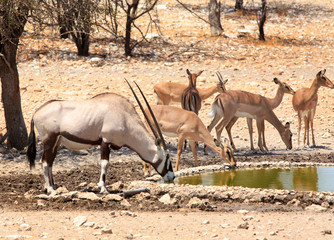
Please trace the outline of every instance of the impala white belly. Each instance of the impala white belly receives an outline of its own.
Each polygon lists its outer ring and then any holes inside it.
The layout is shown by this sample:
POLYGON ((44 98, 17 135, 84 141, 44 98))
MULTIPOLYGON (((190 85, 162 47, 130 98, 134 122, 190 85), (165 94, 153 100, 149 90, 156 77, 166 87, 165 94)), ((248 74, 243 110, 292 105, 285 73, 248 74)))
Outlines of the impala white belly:
POLYGON ((251 114, 247 112, 241 112, 237 111, 235 114, 236 117, 244 117, 249 118, 256 119, 256 116, 251 114))
POLYGON ((162 131, 162 134, 168 137, 178 137, 178 134, 171 132, 166 132, 162 131))
POLYGON ((93 145, 88 144, 84 144, 76 142, 69 140, 66 138, 62 136, 61 136, 59 140, 60 145, 62 145, 67 148, 73 150, 78 151, 76 150, 81 150, 89 148, 93 146, 93 145))

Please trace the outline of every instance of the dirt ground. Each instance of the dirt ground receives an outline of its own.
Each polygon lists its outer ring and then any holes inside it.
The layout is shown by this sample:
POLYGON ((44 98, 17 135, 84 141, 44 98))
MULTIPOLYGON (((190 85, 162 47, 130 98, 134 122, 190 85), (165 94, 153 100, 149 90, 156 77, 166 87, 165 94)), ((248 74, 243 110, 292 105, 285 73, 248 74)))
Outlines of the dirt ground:
MULTIPOLYGON (((123 79, 135 80, 142 88, 151 103, 155 103, 152 90, 155 83, 164 81, 187 82, 186 68, 193 72, 204 70, 198 81, 199 87, 205 88, 218 82, 215 73, 219 70, 225 79, 229 79, 227 89, 241 89, 274 98, 277 86, 271 81, 274 77, 287 82, 295 91, 303 86, 310 86, 317 72, 326 68, 328 78, 334 81, 334 5, 333 1, 319 1, 296 0, 292 1, 271 1, 269 14, 265 29, 267 41, 263 43, 257 40, 256 20, 255 15, 231 11, 234 1, 224 1, 222 21, 226 37, 210 37, 209 27, 178 5, 173 1, 162 1, 158 7, 160 25, 164 41, 152 38, 153 42, 137 49, 133 58, 124 59, 122 45, 104 40, 104 33, 91 46, 92 57, 86 58, 77 58, 74 45, 70 40, 34 38, 29 29, 25 34, 18 57, 23 112, 27 127, 35 110, 46 101, 52 99, 77 99, 88 98, 102 92, 116 92, 135 101, 123 79)), ((329 206, 326 210, 306 210, 304 206, 280 204, 211 201, 215 208, 199 210, 186 207, 187 203, 165 204, 160 201, 160 195, 142 193, 138 195, 127 197, 122 201, 62 200, 48 200, 27 197, 27 193, 36 196, 43 193, 43 177, 38 163, 36 169, 30 171, 25 156, 25 152, 10 151, 1 146, 0 153, 0 239, 209 239, 334 239, 333 206, 329 206)), ((297 162, 334 163, 333 151, 334 137, 334 95, 331 89, 321 88, 314 125, 317 147, 297 147, 297 116, 291 105, 292 96, 284 96, 282 103, 274 112, 283 123, 289 120, 293 134, 293 150, 287 150, 275 128, 267 122, 265 134, 270 152, 266 154, 249 151, 249 138, 245 119, 238 120, 232 131, 236 147, 240 150, 235 153, 236 162, 278 162, 282 161, 297 162)), ((81 191, 88 186, 96 184, 99 177, 99 147, 83 151, 59 150, 53 171, 56 184, 72 191, 81 191)), ((106 182, 110 188, 120 190, 135 180, 144 180, 140 159, 135 153, 125 148, 111 153, 111 162, 106 182)), ((223 161, 213 151, 204 156, 201 143, 198 149, 200 166, 219 164, 223 161)), ((184 1, 201 16, 205 17, 207 1, 184 1)), ((192 154, 188 148, 182 155, 180 168, 185 169, 194 166, 192 154)), ((211 121, 207 116, 214 95, 205 101, 199 115, 206 125, 211 121)), ((176 139, 166 138, 174 165, 176 154, 176 139)), ((259 1, 248 1, 246 7, 258 7, 259 1)), ((256 147, 257 135, 255 131, 253 140, 256 147)), ((0 126, 6 126, 1 117, 0 126)), ((3 107, 0 112, 3 117, 3 107)))

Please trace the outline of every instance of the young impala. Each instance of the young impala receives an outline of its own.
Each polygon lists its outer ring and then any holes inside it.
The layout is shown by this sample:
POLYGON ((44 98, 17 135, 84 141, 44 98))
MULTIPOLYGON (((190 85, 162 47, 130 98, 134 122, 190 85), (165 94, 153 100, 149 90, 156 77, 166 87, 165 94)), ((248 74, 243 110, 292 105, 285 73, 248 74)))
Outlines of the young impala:
MULTIPOLYGON (((279 121, 272 109, 273 104, 271 104, 269 99, 260 95, 238 90, 229 90, 224 93, 217 96, 212 106, 209 116, 214 118, 208 127, 208 129, 211 133, 212 128, 218 123, 221 118, 223 118, 216 128, 217 139, 220 139, 222 130, 236 117, 244 117, 256 119, 258 134, 258 145, 261 151, 265 152, 264 145, 264 120, 266 120, 272 124, 278 131, 283 141, 288 149, 292 149, 292 134, 290 130, 290 124, 286 122, 285 126, 279 121)), ((230 132, 229 134, 231 139, 230 132)))
POLYGON ((304 135, 303 142, 304 146, 307 139, 307 145, 309 145, 309 128, 311 124, 312 142, 314 147, 315 145, 314 133, 313 124, 313 120, 315 115, 318 98, 318 93, 317 95, 318 90, 321 86, 330 88, 334 90, 334 85, 325 75, 326 69, 317 73, 315 79, 314 79, 310 88, 302 88, 296 91, 296 94, 293 96, 292 103, 294 109, 298 114, 298 147, 300 143, 300 136, 301 124, 302 118, 304 121, 304 135))
MULTIPOLYGON (((154 93, 157 99, 157 104, 168 105, 172 103, 180 103, 181 101, 181 96, 184 91, 188 86, 188 85, 178 83, 174 82, 163 82, 156 84, 154 87, 154 93)), ((219 83, 215 85, 205 89, 203 89, 196 87, 202 100, 203 101, 211 96, 216 93, 221 93, 226 90, 225 89, 226 80, 223 81, 219 79, 219 83)), ((220 74, 218 71, 217 75, 220 74)))
POLYGON ((27 156, 32 169, 36 156, 36 141, 34 127, 38 130, 43 146, 42 163, 42 168, 45 180, 45 188, 49 194, 56 189, 52 174, 52 166, 57 152, 57 148, 62 145, 70 149, 77 150, 84 149, 96 145, 100 145, 101 151, 101 173, 98 185, 103 193, 108 193, 105 182, 109 158, 110 148, 114 149, 118 149, 125 146, 136 152, 145 162, 150 163, 163 178, 167 181, 174 179, 174 174, 169 156, 161 146, 164 142, 162 136, 158 137, 154 130, 159 128, 156 126, 151 128, 156 137, 154 138, 142 122, 133 105, 129 100, 122 96, 112 93, 104 93, 87 100, 71 101, 50 101, 41 106, 34 114, 31 123, 31 131, 29 136, 27 156))
MULTIPOLYGON (((274 83, 278 85, 278 88, 276 94, 274 98, 269 98, 263 97, 266 105, 269 109, 273 110, 279 106, 283 99, 284 94, 290 94, 294 96, 295 92, 287 83, 279 81, 277 78, 273 78, 274 83)), ((237 149, 236 148, 234 144, 231 132, 231 130, 236 121, 237 121, 238 117, 234 117, 228 124, 226 127, 227 132, 232 146, 235 151, 237 149)), ((250 144, 251 150, 254 150, 253 139, 253 128, 252 124, 253 118, 247 118, 248 132, 249 130, 250 140, 250 144)), ((263 142, 262 143, 263 148, 267 151, 268 151, 268 149, 266 145, 264 131, 264 120, 263 122, 263 129, 262 127, 263 132, 261 133, 262 139, 258 139, 263 142)))
MULTIPOLYGON (((229 140, 225 141, 224 146, 217 141, 215 141, 203 123, 197 115, 193 112, 188 111, 174 106, 157 105, 155 106, 150 106, 157 120, 159 126, 163 134, 167 136, 174 137, 178 137, 177 152, 177 158, 175 167, 175 171, 177 171, 179 166, 180 157, 182 152, 183 143, 185 139, 190 140, 190 144, 195 161, 196 166, 198 166, 197 154, 195 141, 199 141, 204 143, 208 146, 221 157, 224 161, 229 163, 233 166, 237 165, 236 164, 233 155, 233 150, 229 146, 229 140)), ((147 115, 152 116, 148 113, 148 109, 146 109, 147 115)), ((144 172, 146 175, 145 165, 144 163, 144 172)))

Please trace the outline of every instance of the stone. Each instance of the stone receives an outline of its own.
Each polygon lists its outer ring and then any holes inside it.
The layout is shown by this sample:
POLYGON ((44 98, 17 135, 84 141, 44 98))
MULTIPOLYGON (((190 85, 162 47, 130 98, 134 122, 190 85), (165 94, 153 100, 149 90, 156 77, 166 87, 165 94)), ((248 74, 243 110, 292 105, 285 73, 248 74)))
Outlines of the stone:
POLYGON ((73 224, 78 227, 79 227, 85 223, 87 222, 87 217, 85 216, 80 216, 76 217, 73 221, 73 224))
POLYGON ((26 223, 22 223, 19 228, 19 231, 31 231, 32 229, 30 225, 26 223))
POLYGON ((248 229, 249 227, 249 223, 248 222, 244 222, 240 224, 236 227, 239 229, 248 229))
POLYGON ((161 202, 167 205, 174 204, 175 202, 175 200, 171 198, 169 194, 166 194, 162 196, 159 200, 161 202))
POLYGON ((103 228, 102 227, 101 232, 103 234, 112 234, 113 233, 111 228, 105 228, 107 227, 103 228))
POLYGON ((323 212, 327 210, 328 209, 319 205, 318 205, 313 204, 305 208, 305 210, 310 211, 319 212, 323 212))
POLYGON ((91 192, 79 192, 78 194, 78 198, 81 199, 95 201, 99 201, 100 199, 95 193, 91 192))
POLYGON ((118 202, 123 200, 123 197, 117 194, 109 194, 105 196, 101 199, 104 201, 114 201, 118 202))
POLYGON ((197 197, 192 197, 194 198, 191 198, 186 206, 189 208, 194 208, 198 207, 202 204, 202 200, 197 197))

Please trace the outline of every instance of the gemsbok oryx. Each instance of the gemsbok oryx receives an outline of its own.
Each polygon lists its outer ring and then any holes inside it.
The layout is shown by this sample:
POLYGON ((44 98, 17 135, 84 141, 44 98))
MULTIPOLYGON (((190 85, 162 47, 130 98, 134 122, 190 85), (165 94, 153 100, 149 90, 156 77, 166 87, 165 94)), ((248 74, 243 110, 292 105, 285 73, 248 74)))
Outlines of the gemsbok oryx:
MULTIPOLYGON (((59 101, 55 100, 49 101, 36 110, 32 118, 31 125, 31 130, 28 141, 28 146, 27 155, 31 168, 35 166, 36 150, 36 140, 34 126, 38 131, 43 146, 42 161, 42 168, 45 180, 45 187, 48 194, 56 189, 52 174, 52 167, 57 152, 57 148, 61 145, 73 150, 78 150, 87 148, 96 145, 100 145, 101 157, 101 173, 98 185, 101 189, 101 193, 107 193, 106 182, 106 174, 109 161, 110 148, 116 150, 124 146, 129 148, 136 152, 144 161, 152 165, 165 181, 170 181, 174 179, 174 174, 169 156, 161 146, 165 144, 162 136, 155 132, 156 127, 152 130, 155 136, 154 138, 141 120, 132 103, 124 97, 114 93, 104 93, 87 100, 69 101, 59 101)), ((136 98, 140 106, 139 98, 136 98)))
POLYGON ((296 93, 292 99, 292 104, 294 109, 298 114, 298 147, 300 143, 301 120, 304 120, 304 134, 303 143, 305 146, 305 140, 308 146, 309 144, 309 129, 311 126, 312 140, 313 146, 315 146, 314 132, 313 125, 313 120, 316 112, 316 108, 318 99, 318 93, 317 95, 318 90, 321 86, 330 88, 334 90, 334 84, 325 75, 326 69, 322 70, 324 71, 319 71, 316 75, 315 79, 314 79, 310 88, 302 88, 296 91, 296 93))

